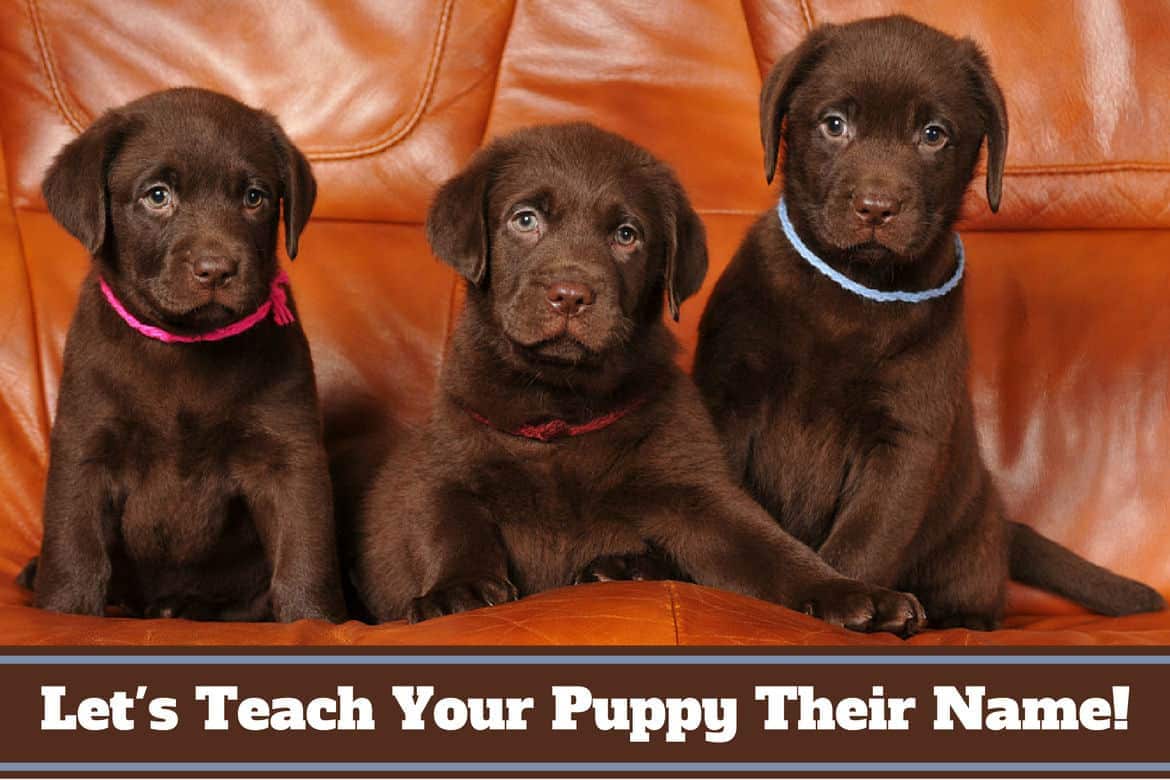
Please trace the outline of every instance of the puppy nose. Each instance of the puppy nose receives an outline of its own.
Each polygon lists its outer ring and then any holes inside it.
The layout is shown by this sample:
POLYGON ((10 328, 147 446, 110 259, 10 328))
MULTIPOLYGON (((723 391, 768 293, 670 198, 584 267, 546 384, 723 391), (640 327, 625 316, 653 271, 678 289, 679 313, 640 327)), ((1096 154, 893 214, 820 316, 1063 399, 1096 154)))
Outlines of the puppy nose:
POLYGON ((902 205, 901 201, 886 193, 870 191, 854 193, 852 204, 856 215, 864 223, 876 227, 885 224, 894 218, 900 211, 902 205))
POLYGON ((221 287, 227 284, 236 274, 238 270, 238 263, 226 257, 210 255, 197 258, 192 265, 192 272, 195 277, 202 285, 213 288, 221 287))
POLYGON ((549 306, 556 312, 569 317, 577 316, 588 306, 594 303, 596 296, 594 290, 587 285, 569 282, 555 282, 547 288, 546 295, 549 306))

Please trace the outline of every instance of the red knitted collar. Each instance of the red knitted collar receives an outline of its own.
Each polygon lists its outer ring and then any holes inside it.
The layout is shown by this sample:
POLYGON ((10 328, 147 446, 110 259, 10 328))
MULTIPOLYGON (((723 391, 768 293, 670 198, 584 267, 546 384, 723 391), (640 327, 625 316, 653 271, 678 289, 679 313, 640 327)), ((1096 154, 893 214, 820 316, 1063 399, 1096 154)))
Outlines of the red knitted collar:
POLYGON ((626 406, 579 424, 571 424, 563 419, 555 418, 542 423, 525 425, 513 430, 499 428, 488 419, 469 408, 465 408, 469 415, 478 422, 501 432, 546 443, 561 438, 578 436, 601 430, 608 427, 639 408, 645 403, 645 399, 639 399, 626 406))

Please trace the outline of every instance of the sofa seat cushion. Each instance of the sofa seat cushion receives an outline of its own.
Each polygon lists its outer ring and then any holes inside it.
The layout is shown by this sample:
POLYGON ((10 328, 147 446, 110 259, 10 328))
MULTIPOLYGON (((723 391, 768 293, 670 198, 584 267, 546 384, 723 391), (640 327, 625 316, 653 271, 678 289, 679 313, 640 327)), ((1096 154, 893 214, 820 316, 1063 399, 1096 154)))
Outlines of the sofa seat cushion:
POLYGON ((28 607, 29 593, 7 584, 0 588, 0 645, 122 646, 240 645, 421 646, 528 645, 537 646, 676 646, 750 645, 761 646, 844 646, 886 648, 1009 645, 1170 645, 1170 613, 1122 618, 1103 618, 1082 613, 1059 615, 1012 615, 1001 630, 986 633, 965 630, 927 631, 906 642, 888 634, 857 634, 773 604, 722 591, 678 582, 631 582, 582 585, 553 590, 508 604, 442 618, 411 626, 401 621, 373 627, 353 621, 337 626, 307 620, 292 624, 202 623, 193 621, 79 617, 50 613, 28 607))

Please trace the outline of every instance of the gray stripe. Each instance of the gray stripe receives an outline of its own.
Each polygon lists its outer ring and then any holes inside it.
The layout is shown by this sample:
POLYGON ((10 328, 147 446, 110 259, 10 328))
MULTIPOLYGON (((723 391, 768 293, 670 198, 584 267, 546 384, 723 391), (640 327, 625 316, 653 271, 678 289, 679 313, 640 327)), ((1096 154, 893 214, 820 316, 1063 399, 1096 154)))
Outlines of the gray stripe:
POLYGON ((456 772, 471 771, 514 772, 704 772, 727 771, 804 772, 892 771, 915 772, 988 772, 1013 771, 1020 772, 1101 771, 1170 772, 1170 762, 804 762, 441 762, 88 762, 2 762, 0 772, 69 772, 73 771, 172 772, 292 772, 354 771, 359 772, 456 772))

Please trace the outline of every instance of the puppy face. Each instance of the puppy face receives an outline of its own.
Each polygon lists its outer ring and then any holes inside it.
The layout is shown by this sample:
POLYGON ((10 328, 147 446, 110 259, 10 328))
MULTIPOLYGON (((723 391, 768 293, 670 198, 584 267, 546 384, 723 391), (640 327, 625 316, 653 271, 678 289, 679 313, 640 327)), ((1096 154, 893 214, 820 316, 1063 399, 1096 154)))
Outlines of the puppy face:
POLYGON ((428 234, 436 254, 470 280, 473 302, 502 337, 502 357, 516 367, 551 374, 601 366, 615 353, 624 350, 644 327, 660 320, 664 291, 676 316, 679 302, 697 291, 706 269, 705 232, 675 178, 666 166, 632 143, 586 124, 531 128, 513 134, 480 151, 465 171, 442 187, 428 217, 428 234))
POLYGON ((974 170, 983 138, 988 137, 989 156, 987 190, 991 209, 998 209, 1008 125, 1002 97, 982 54, 971 40, 958 40, 905 17, 890 17, 819 28, 772 70, 760 99, 766 174, 771 181, 783 121, 785 198, 807 236, 823 251, 871 262, 909 262, 929 252, 951 229, 974 170))
POLYGON ((270 116, 222 95, 198 89, 176 89, 148 96, 103 116, 59 154, 45 179, 44 191, 51 213, 90 249, 103 275, 126 305, 142 319, 180 330, 200 331, 225 325, 254 311, 266 298, 276 270, 277 233, 282 200, 287 227, 286 242, 290 257, 296 254, 298 237, 311 211, 316 188, 308 163, 270 116))

